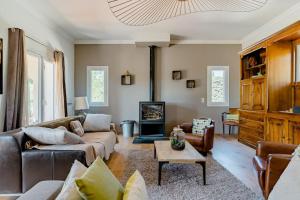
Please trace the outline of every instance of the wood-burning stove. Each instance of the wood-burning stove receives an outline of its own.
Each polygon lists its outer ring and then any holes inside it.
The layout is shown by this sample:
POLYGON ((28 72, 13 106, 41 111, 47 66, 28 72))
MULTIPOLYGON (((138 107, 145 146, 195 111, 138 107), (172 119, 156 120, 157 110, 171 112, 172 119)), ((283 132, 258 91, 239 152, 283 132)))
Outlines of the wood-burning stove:
POLYGON ((150 101, 144 102, 140 102, 139 107, 139 132, 140 136, 134 139, 133 143, 153 143, 154 140, 158 140, 169 139, 165 135, 165 102, 155 101, 155 52, 156 46, 150 46, 150 77, 149 90, 150 94, 149 95, 150 101))
POLYGON ((165 102, 154 102, 150 101, 148 102, 140 102, 139 105, 139 128, 140 136, 156 137, 165 136, 165 102))

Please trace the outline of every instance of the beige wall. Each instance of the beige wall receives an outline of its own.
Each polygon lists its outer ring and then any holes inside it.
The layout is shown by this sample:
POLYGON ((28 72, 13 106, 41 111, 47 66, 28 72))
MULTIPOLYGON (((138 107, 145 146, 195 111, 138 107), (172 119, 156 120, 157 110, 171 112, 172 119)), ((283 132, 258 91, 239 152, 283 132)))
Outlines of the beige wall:
MULTIPOLYGON (((238 53, 241 49, 241 45, 174 45, 168 48, 161 48, 156 51, 156 71, 156 100, 161 100, 166 102, 166 117, 168 129, 177 124, 184 122, 188 122, 197 117, 212 117, 217 123, 217 132, 221 132, 221 113, 228 110, 228 107, 206 107, 206 81, 207 65, 213 65, 230 66, 230 107, 239 107, 239 81, 240 77, 239 68, 239 57, 238 53), (183 79, 178 81, 173 81, 171 75, 173 70, 183 70, 183 79), (186 79, 196 79, 196 88, 192 89, 186 89, 186 79), (205 103, 201 103, 201 98, 205 98, 205 103)), ((149 100, 149 48, 137 47, 134 45, 75 45, 75 96, 86 96, 86 66, 91 65, 100 65, 109 66, 109 107, 95 107, 90 109, 91 112, 112 114, 113 120, 117 123, 123 120, 130 119, 138 121, 138 101, 149 100), (135 84, 131 86, 121 86, 120 76, 127 71, 135 75, 135 84)))

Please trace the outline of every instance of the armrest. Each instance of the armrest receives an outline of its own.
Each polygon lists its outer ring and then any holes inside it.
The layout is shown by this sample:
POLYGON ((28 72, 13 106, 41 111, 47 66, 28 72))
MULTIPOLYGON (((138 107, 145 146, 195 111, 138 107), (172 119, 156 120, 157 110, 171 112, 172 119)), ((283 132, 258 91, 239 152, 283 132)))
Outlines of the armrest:
POLYGON ((213 148, 214 136, 214 126, 212 125, 209 126, 204 129, 204 147, 206 150, 207 151, 208 151, 213 148))
POLYGON ((272 190, 274 186, 277 182, 283 172, 286 168, 293 156, 292 155, 282 154, 271 154, 268 156, 267 163, 265 179, 265 197, 268 197, 269 194, 272 190))
POLYGON ((182 128, 184 132, 187 133, 192 133, 192 123, 182 123, 180 126, 181 130, 182 128))
POLYGON ((266 157, 267 159, 269 154, 292 154, 296 148, 297 146, 298 145, 289 144, 285 144, 273 142, 260 141, 257 143, 256 154, 256 155, 266 159, 266 157))
POLYGON ((63 187, 64 181, 42 181, 38 183, 25 193, 21 195, 18 199, 19 200, 55 200, 58 195, 63 187))
POLYGON ((22 160, 23 188, 23 192, 25 192, 38 182, 44 180, 65 180, 75 159, 81 162, 86 165, 85 155, 85 151, 73 150, 28 150, 23 152, 22 153, 22 160))
POLYGON ((0 193, 4 194, 7 193, 19 193, 22 191, 21 174, 21 150, 16 138, 11 135, 1 134, 0 137, 0 172, 1 176, 0 181, 0 193))

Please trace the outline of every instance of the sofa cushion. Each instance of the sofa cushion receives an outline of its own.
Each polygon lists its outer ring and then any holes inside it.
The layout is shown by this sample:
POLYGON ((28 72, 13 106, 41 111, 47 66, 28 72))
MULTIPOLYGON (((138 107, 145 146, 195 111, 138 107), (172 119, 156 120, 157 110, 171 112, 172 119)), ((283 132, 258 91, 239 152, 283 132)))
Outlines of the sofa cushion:
POLYGON ((62 189, 58 196, 57 196, 56 200, 80 200, 82 199, 78 191, 76 186, 75 181, 76 178, 80 178, 85 172, 87 169, 83 164, 76 160, 75 160, 67 177, 64 184, 62 189))
POLYGON ((25 133, 27 135, 33 140, 41 144, 80 144, 84 143, 79 136, 68 131, 67 131, 60 129, 53 129, 41 127, 28 127, 26 128, 22 128, 22 129, 25 133))
POLYGON ((99 143, 104 145, 104 156, 106 160, 108 160, 110 155, 114 150, 114 147, 117 141, 117 137, 115 133, 116 132, 111 131, 109 132, 95 132, 87 133, 85 134, 81 137, 84 142, 93 145, 95 148, 96 154, 99 155, 103 152, 99 152, 98 150, 99 146, 99 143))
POLYGON ((149 199, 147 191, 145 182, 143 178, 138 170, 136 170, 132 176, 127 181, 124 193, 123 200, 147 200, 149 199))
POLYGON ((19 197, 18 200, 54 200, 61 190, 64 182, 62 181, 42 181, 38 183, 28 191, 19 197))
POLYGON ((97 132, 106 131, 110 131, 111 115, 99 114, 87 114, 86 118, 83 125, 84 131, 89 132, 97 132))
POLYGON ((84 130, 81 123, 79 123, 81 122, 77 120, 75 121, 71 121, 70 123, 70 127, 72 131, 72 132, 81 137, 82 136, 84 135, 84 130))
POLYGON ((81 195, 84 199, 95 200, 105 199, 110 200, 120 200, 123 198, 123 194, 124 190, 122 186, 115 176, 112 173, 101 158, 99 156, 92 165, 88 169, 81 178, 75 180, 76 184, 81 195))

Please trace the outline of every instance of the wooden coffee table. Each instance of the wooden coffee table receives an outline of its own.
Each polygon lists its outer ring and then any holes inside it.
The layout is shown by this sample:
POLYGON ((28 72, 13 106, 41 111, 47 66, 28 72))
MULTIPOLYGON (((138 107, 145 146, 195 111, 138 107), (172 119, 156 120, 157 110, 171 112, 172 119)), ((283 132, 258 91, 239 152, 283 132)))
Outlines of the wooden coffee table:
POLYGON ((155 141, 154 144, 154 158, 158 157, 157 158, 159 166, 158 171, 158 185, 162 184, 161 183, 161 173, 162 167, 164 164, 173 163, 183 163, 188 164, 197 163, 202 165, 203 173, 203 184, 206 185, 206 158, 199 153, 190 143, 186 141, 185 144, 185 149, 182 151, 177 151, 172 149, 171 146, 170 141, 166 140, 168 141, 155 141))

